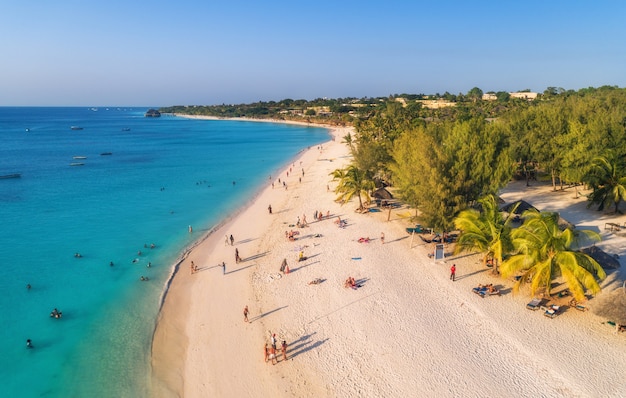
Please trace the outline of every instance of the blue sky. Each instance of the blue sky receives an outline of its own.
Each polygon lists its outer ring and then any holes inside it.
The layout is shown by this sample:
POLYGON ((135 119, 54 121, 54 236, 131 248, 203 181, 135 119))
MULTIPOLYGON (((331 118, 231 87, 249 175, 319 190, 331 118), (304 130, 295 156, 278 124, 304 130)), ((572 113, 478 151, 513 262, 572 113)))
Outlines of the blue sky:
POLYGON ((465 93, 475 86, 487 91, 545 90, 549 86, 571 89, 607 85, 626 86, 626 2, 616 1, 376 1, 237 1, 190 0, 166 1, 5 0, 0 15, 0 106, 120 106, 241 103, 272 100, 380 96, 398 93, 465 93))

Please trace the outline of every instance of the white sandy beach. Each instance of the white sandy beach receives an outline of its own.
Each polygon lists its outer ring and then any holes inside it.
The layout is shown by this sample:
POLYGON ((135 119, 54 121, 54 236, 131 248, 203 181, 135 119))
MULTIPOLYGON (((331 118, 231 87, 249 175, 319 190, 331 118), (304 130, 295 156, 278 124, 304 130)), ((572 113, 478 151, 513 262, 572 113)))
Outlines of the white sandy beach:
MULTIPOLYGON (((342 206, 335 202, 329 172, 350 163, 348 147, 340 142, 350 128, 333 128, 335 140, 324 144, 322 150, 311 148, 284 169, 250 205, 196 247, 182 263, 171 284, 156 329, 153 344, 154 396, 217 397, 403 397, 407 396, 466 397, 502 396, 513 397, 626 397, 626 334, 613 334, 614 329, 590 311, 580 312, 570 308, 552 320, 524 307, 530 299, 526 293, 511 294, 512 282, 495 277, 480 262, 480 255, 451 256, 437 264, 426 255, 432 249, 406 233, 412 211, 404 207, 388 212, 357 214, 355 201, 342 206), (274 364, 264 362, 263 347, 272 333, 288 343, 287 360, 274 364), (481 282, 499 286, 503 295, 481 298, 470 290, 481 282), (352 276, 363 285, 355 290, 343 288, 345 278, 352 276), (285 257, 292 272, 282 276, 278 268, 285 257), (313 221, 315 210, 333 215, 328 219, 313 221), (449 281, 450 264, 457 265, 457 282, 449 281), (309 224, 306 228, 288 227, 305 216, 309 224), (296 241, 285 239, 286 229, 300 232, 296 241), (235 246, 225 245, 224 236, 233 234, 235 246), (244 323, 242 310, 248 305, 250 322, 244 323), (337 215, 348 224, 340 229, 335 222, 337 215), (189 265, 192 260, 200 269, 192 276, 189 265), (236 265, 234 250, 238 249, 243 261, 236 265), (298 251, 303 250, 307 260, 298 263, 298 251), (324 280, 318 285, 307 284, 316 277, 324 280), (360 237, 371 237, 370 243, 358 243, 360 237), (226 275, 217 265, 226 262, 226 275), (385 233, 385 244, 380 243, 381 231, 385 233), (287 182, 286 191, 276 179, 287 182)), ((596 228, 606 239, 597 246, 624 258, 626 238, 604 230, 604 222, 625 222, 626 216, 617 217, 586 209, 584 199, 574 199, 573 189, 555 193, 545 184, 512 183, 501 195, 508 202, 523 198, 541 210, 560 210, 563 217, 581 228, 596 228)), ((612 288, 625 275, 611 273, 604 284, 612 288)))

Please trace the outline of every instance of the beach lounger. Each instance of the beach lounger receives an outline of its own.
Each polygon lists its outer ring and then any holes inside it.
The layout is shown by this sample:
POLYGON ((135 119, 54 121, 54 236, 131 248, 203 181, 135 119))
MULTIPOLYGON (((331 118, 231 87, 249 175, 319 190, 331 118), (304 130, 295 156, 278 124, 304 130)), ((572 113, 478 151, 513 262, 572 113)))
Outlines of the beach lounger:
POLYGON ((546 308, 544 312, 544 316, 551 318, 553 318, 559 314, 560 310, 560 306, 554 305, 549 306, 551 307, 546 308))
POLYGON ((472 290, 473 292, 477 294, 483 298, 487 295, 487 288, 485 287, 474 287, 472 290))
POLYGON ((406 228, 407 233, 411 234, 414 233, 422 233, 423 231, 422 226, 418 224, 413 228, 406 228))
POLYGON ((582 312, 586 311, 589 309, 585 306, 577 303, 576 300, 572 299, 569 303, 569 306, 573 307, 578 310, 582 312))
POLYGON ((526 306, 527 309, 532 310, 534 311, 539 309, 542 301, 542 299, 536 298, 530 301, 526 306))

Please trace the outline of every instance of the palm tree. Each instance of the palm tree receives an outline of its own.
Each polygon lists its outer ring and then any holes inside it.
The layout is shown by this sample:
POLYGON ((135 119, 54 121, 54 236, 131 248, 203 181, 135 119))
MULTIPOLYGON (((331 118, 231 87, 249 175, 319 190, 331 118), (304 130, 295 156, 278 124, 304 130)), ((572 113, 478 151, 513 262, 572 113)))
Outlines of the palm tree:
POLYGON ((348 202, 352 197, 356 195, 359 201, 359 210, 363 209, 362 194, 369 202, 370 198, 368 192, 375 188, 374 182, 366 177, 365 171, 360 170, 354 165, 350 165, 344 169, 337 169, 330 173, 334 181, 340 182, 334 191, 339 194, 337 201, 341 201, 342 204, 348 202))
POLYGON ((552 281, 559 276, 563 277, 571 292, 576 300, 584 300, 586 289, 594 294, 598 293, 601 289, 597 281, 606 278, 606 273, 598 263, 588 255, 576 250, 585 238, 595 241, 600 241, 600 234, 589 230, 576 230, 569 228, 562 230, 558 226, 559 214, 552 212, 539 212, 535 210, 528 210, 523 214, 524 224, 512 232, 512 242, 517 254, 504 261, 501 267, 502 276, 507 277, 519 272, 523 273, 514 286, 514 291, 518 291, 523 284, 530 283, 531 295, 543 288, 549 296, 552 281))
POLYGON ((609 155, 595 158, 593 159, 591 170, 586 176, 586 180, 594 191, 589 196, 589 202, 588 207, 594 204, 598 204, 598 210, 601 211, 609 207, 614 204, 615 208, 615 213, 619 213, 619 205, 622 200, 626 200, 626 166, 623 159, 609 153, 609 155))
POLYGON ((354 154, 354 141, 351 134, 348 132, 343 138, 343 141, 341 142, 347 144, 350 149, 351 154, 354 154))
POLYGON ((486 252, 482 262, 486 265, 489 258, 494 260, 493 272, 498 273, 498 266, 502 261, 503 255, 508 252, 511 247, 510 238, 510 233, 511 229, 510 224, 513 216, 514 208, 509 214, 505 220, 498 208, 496 195, 488 195, 478 201, 482 207, 482 212, 472 209, 461 211, 454 221, 455 227, 461 231, 455 250, 456 254, 466 251, 473 252, 486 252))

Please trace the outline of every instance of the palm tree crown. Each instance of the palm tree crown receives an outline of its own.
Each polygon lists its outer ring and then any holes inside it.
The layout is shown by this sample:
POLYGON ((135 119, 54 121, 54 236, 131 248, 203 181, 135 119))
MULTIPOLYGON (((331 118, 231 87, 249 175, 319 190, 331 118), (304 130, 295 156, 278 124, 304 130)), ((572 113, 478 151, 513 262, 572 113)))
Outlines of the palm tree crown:
POLYGON ((624 160, 611 154, 607 157, 598 157, 593 159, 592 165, 591 169, 586 178, 593 190, 589 197, 589 207, 593 204, 598 204, 598 210, 602 211, 606 208, 608 209, 611 205, 615 205, 615 213, 619 213, 619 205, 622 200, 626 200, 626 167, 624 160))
POLYGON ((517 254, 512 256, 503 262, 501 269, 504 278, 518 272, 522 272, 521 276, 514 286, 514 290, 518 290, 520 286, 526 283, 530 283, 531 295, 535 295, 540 289, 545 289, 545 294, 549 296, 552 282, 557 277, 562 276, 576 300, 584 300, 586 290, 595 294, 601 290, 597 281, 605 278, 606 274, 600 265, 591 257, 577 250, 584 237, 594 241, 600 241, 600 235, 590 230, 575 230, 571 228, 560 229, 558 223, 559 217, 558 213, 529 210, 523 213, 524 224, 512 232, 512 242, 517 254))
POLYGON ((335 189, 335 192, 339 194, 337 200, 345 203, 349 201, 352 197, 356 195, 359 201, 359 209, 363 209, 362 196, 363 194, 367 200, 371 200, 367 192, 375 188, 374 182, 366 178, 366 173, 358 168, 354 165, 350 165, 344 169, 336 169, 330 174, 333 178, 333 180, 338 181, 338 185, 335 189))
POLYGON ((482 208, 481 212, 474 209, 463 210, 454 221, 455 227, 461 231, 461 232, 456 244, 455 253, 467 251, 473 252, 474 251, 485 252, 483 262, 485 265, 489 257, 495 259, 494 272, 497 272, 497 267, 502 261, 502 257, 510 249, 510 224, 512 212, 505 220, 497 207, 497 198, 493 195, 489 195, 479 200, 482 208))

